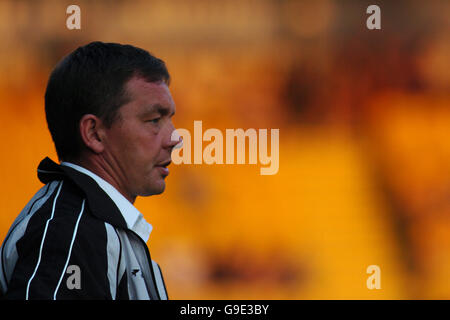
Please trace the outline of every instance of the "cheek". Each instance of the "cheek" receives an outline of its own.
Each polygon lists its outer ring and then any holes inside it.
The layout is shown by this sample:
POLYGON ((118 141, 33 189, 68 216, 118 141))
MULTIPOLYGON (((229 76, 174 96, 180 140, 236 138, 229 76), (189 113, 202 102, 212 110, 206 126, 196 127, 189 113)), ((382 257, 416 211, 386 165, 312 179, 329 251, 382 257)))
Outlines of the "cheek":
POLYGON ((136 136, 128 130, 122 130, 113 131, 108 137, 108 148, 113 154, 114 158, 115 158, 124 165, 126 165, 129 169, 127 170, 133 169, 138 164, 137 160, 143 156, 139 153, 140 147, 139 148, 140 143, 136 136))
POLYGON ((137 170, 142 170, 144 165, 145 168, 150 164, 152 165, 159 161, 159 153, 161 149, 161 135, 154 132, 144 126, 144 127, 135 124, 135 126, 127 126, 127 128, 122 127, 122 130, 112 133, 110 140, 114 147, 116 155, 123 159, 137 170))
POLYGON ((162 159, 158 158, 161 148, 161 140, 158 135, 150 134, 152 133, 147 133, 147 134, 137 137, 133 143, 136 153, 142 158, 147 161, 156 162, 162 159))

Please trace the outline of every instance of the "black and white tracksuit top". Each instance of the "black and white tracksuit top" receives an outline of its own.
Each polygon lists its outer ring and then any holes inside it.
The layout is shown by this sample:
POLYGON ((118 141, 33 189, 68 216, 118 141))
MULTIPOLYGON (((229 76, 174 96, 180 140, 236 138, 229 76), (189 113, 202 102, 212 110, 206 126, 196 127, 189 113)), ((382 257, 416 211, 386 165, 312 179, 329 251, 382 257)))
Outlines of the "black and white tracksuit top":
POLYGON ((38 168, 38 177, 45 185, 34 196, 15 220, 7 234, 0 249, 0 296, 7 299, 125 299, 149 300, 169 299, 159 265, 152 260, 145 241, 128 226, 121 212, 108 195, 99 186, 93 178, 70 167, 57 164, 48 158, 44 158, 38 168))

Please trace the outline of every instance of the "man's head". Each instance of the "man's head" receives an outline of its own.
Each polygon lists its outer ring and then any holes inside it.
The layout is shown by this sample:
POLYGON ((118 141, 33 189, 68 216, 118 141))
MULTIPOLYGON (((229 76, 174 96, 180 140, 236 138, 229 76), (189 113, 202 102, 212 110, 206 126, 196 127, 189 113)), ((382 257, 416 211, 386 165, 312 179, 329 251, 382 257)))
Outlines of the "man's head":
POLYGON ((106 175, 109 180, 132 200, 138 195, 145 196, 163 192, 165 185, 164 181, 171 152, 177 142, 171 141, 171 135, 174 130, 171 119, 176 110, 168 87, 170 76, 163 61, 150 55, 147 51, 132 46, 109 43, 94 42, 77 49, 62 60, 54 69, 49 80, 45 96, 45 107, 48 126, 60 160, 93 165, 106 175))

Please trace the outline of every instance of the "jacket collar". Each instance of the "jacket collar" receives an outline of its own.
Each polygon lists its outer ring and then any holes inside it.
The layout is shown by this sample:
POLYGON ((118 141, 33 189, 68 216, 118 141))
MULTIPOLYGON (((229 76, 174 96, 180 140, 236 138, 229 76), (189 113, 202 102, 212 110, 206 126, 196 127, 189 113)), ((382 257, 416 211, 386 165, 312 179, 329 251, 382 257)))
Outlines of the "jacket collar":
POLYGON ((68 166, 94 179, 100 188, 105 192, 118 208, 126 222, 128 229, 132 230, 146 242, 148 241, 153 226, 146 221, 141 212, 112 185, 108 182, 93 172, 85 168, 70 162, 61 162, 60 166, 68 166))
POLYGON ((37 170, 39 180, 45 184, 55 180, 59 180, 68 179, 74 182, 84 193, 87 199, 87 203, 93 214, 95 216, 101 220, 119 228, 128 229, 126 221, 118 208, 108 195, 104 192, 92 178, 68 166, 62 166, 56 163, 47 157, 40 162, 37 170))

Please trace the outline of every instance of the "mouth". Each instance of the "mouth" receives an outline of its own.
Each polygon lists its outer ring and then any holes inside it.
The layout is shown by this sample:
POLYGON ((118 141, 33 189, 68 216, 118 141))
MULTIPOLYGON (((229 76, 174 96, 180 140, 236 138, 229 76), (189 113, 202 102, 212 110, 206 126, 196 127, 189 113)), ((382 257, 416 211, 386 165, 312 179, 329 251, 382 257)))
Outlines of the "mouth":
POLYGON ((163 162, 156 165, 154 166, 158 168, 163 176, 165 176, 169 175, 169 169, 167 167, 170 165, 171 161, 172 160, 168 160, 168 161, 163 162))
POLYGON ((167 167, 168 166, 171 164, 171 160, 169 158, 169 160, 162 162, 156 165, 157 166, 167 167))

